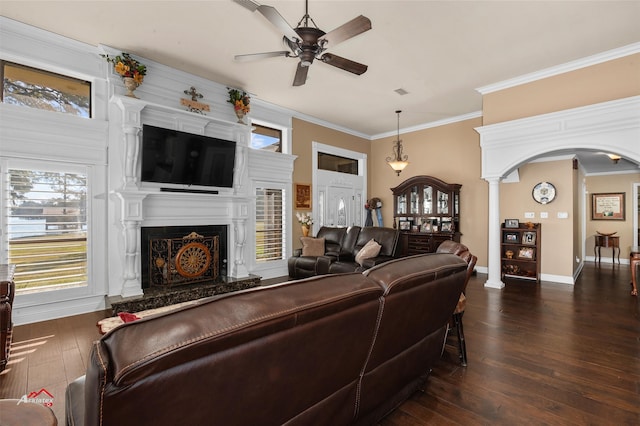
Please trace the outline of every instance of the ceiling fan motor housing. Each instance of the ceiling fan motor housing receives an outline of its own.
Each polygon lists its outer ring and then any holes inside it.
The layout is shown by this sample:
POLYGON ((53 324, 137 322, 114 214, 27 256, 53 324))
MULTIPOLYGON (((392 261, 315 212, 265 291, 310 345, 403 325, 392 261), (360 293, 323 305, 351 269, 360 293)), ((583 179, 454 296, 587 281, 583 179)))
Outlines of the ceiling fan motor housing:
POLYGON ((301 50, 298 54, 300 58, 302 66, 309 66, 324 50, 318 43, 318 39, 326 33, 318 28, 310 27, 299 27, 295 29, 296 33, 300 36, 301 40, 298 45, 301 50))

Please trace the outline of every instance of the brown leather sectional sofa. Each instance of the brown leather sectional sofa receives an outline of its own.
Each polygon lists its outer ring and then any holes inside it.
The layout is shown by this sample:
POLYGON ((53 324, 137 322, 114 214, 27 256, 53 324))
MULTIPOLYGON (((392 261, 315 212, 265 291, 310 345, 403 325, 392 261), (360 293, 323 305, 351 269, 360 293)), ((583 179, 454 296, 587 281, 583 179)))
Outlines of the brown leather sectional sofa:
POLYGON ((396 258, 397 254, 399 235, 399 231, 391 228, 379 227, 365 227, 353 226, 348 228, 326 227, 320 228, 316 238, 325 238, 325 252, 323 256, 303 256, 301 250, 297 250, 292 257, 288 259, 288 269, 289 277, 297 279, 320 275, 351 272, 361 272, 376 265, 396 258), (355 259, 357 254, 372 238, 382 246, 379 254, 373 258, 365 259, 361 266, 355 259))
POLYGON ((447 325, 465 282, 467 262, 452 254, 428 254, 392 260, 361 273, 326 275, 233 293, 175 311, 125 324, 104 335, 92 348, 86 376, 69 385, 67 392, 67 425, 173 425, 372 425, 421 387, 442 351, 447 325))

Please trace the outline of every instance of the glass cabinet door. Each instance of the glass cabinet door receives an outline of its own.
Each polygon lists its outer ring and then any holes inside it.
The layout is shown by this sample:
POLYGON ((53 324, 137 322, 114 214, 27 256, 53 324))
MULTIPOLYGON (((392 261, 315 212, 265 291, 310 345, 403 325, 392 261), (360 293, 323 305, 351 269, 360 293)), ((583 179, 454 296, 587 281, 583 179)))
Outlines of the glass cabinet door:
POLYGON ((410 196, 410 214, 419 214, 419 198, 418 187, 414 185, 411 189, 410 196))
POLYGON ((440 214, 449 214, 448 199, 448 194, 440 191, 439 191, 437 193, 437 213, 440 214))
POLYGON ((423 210, 422 214, 431 214, 433 213, 432 202, 432 193, 433 191, 431 186, 425 186, 423 189, 423 210))
POLYGON ((407 198, 405 193, 401 195, 397 196, 397 214, 406 214, 407 212, 406 199, 407 198))

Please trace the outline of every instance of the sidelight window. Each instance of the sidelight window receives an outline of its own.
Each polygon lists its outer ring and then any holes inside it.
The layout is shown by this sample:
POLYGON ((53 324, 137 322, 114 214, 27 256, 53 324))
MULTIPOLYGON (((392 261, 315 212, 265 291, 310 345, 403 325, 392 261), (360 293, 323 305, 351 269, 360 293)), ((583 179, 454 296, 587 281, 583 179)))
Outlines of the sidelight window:
POLYGON ((278 260, 284 259, 285 248, 284 245, 284 228, 285 224, 283 216, 284 208, 284 190, 280 189, 264 188, 256 188, 256 260, 260 262, 278 260))

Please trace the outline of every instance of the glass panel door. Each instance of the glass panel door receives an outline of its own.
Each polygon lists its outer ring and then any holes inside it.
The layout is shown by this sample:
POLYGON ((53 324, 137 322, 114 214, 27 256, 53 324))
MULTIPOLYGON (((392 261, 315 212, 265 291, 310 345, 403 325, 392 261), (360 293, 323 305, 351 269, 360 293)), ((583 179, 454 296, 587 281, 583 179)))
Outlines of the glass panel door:
POLYGON ((423 189, 423 213, 421 214, 432 214, 433 212, 432 201, 432 194, 433 190, 431 186, 425 186, 423 189))

